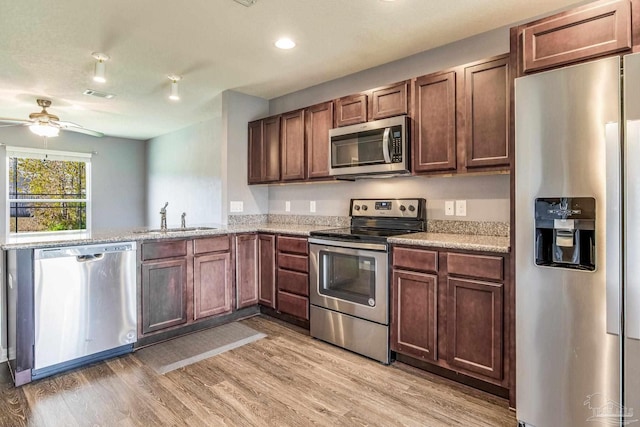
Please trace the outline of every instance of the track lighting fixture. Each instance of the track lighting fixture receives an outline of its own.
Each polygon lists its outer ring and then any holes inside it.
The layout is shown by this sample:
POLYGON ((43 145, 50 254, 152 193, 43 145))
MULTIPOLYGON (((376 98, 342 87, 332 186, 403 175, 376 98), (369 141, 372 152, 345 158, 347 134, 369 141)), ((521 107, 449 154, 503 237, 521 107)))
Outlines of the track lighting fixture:
POLYGON ((97 52, 93 52, 92 55, 96 60, 93 79, 95 82, 104 83, 106 82, 105 71, 105 62, 111 58, 109 56, 103 53, 97 52))
POLYGON ((179 92, 178 87, 178 82, 182 79, 181 76, 175 75, 170 75, 166 76, 171 80, 171 89, 169 97, 169 99, 173 101, 177 101, 180 100, 179 92))

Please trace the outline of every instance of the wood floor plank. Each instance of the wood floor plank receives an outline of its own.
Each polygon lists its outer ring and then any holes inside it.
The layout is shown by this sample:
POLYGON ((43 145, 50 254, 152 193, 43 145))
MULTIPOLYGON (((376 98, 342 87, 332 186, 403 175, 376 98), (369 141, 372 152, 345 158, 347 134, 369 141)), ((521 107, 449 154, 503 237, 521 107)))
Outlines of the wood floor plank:
POLYGON ((140 361, 134 353, 40 380, 15 389, 0 369, 0 426, 125 426, 314 426, 515 426, 517 421, 504 400, 399 363, 387 366, 309 337, 308 332, 266 317, 259 316, 241 321, 246 325, 266 334, 265 338, 160 376, 140 361))

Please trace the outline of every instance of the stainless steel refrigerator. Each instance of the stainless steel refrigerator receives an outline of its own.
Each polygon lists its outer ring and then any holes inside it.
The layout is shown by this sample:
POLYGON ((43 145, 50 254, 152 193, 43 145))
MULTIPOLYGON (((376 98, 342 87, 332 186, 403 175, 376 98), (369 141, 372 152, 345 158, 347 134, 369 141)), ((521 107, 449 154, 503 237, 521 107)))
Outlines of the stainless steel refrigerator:
POLYGON ((515 148, 516 365, 516 393, 517 419, 524 425, 537 427, 580 426, 640 425, 640 263, 640 53, 623 57, 607 58, 515 79, 515 148))

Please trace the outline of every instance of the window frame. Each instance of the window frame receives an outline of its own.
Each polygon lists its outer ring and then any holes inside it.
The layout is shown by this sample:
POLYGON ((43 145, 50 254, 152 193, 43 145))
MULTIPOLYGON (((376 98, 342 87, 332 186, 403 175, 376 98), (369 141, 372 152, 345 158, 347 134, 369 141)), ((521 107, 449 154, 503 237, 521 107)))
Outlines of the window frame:
POLYGON ((11 146, 6 146, 5 160, 6 166, 5 178, 6 182, 5 187, 6 214, 5 227, 5 235, 10 237, 36 235, 57 235, 79 233, 91 233, 92 216, 91 165, 92 153, 75 152, 11 146), (85 185, 86 189, 85 198, 65 199, 46 199, 38 198, 34 199, 16 198, 10 198, 10 191, 11 181, 9 176, 10 172, 10 158, 17 157, 31 159, 45 159, 62 161, 85 162, 85 185), (68 202, 85 203, 86 209, 86 221, 84 229, 47 231, 15 232, 11 231, 11 203, 59 203, 63 201, 68 202))

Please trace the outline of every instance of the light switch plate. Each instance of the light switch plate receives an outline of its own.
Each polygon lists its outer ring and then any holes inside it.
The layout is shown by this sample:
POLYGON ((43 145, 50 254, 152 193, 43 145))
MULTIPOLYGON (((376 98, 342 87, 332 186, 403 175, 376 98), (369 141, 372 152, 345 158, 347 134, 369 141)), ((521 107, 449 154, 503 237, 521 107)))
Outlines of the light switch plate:
POLYGON ((285 210, 286 212, 290 212, 291 210, 291 202, 289 201, 285 201, 285 210))
POLYGON ((456 216, 466 216, 467 214, 466 204, 466 200, 456 200, 455 203, 455 208, 456 216))
POLYGON ((309 206, 311 214, 316 212, 316 201, 310 201, 310 205, 309 206))
POLYGON ((243 212, 243 201, 230 201, 230 212, 243 212))
POLYGON ((452 216, 455 214, 454 207, 454 201, 445 201, 445 216, 452 216))

